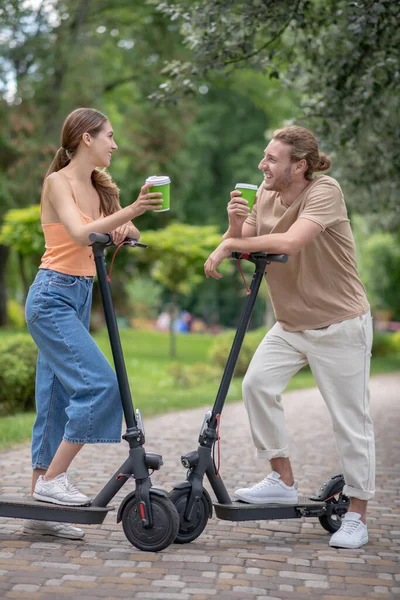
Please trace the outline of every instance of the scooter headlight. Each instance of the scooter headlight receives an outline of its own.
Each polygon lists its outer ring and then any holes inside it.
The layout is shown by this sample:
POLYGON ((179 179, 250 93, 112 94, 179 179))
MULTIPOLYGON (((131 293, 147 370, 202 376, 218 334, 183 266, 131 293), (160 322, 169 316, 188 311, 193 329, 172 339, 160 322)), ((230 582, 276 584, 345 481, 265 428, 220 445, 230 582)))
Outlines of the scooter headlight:
POLYGON ((184 468, 188 469, 194 467, 198 464, 199 460, 199 455, 197 451, 193 451, 181 457, 181 462, 184 468))

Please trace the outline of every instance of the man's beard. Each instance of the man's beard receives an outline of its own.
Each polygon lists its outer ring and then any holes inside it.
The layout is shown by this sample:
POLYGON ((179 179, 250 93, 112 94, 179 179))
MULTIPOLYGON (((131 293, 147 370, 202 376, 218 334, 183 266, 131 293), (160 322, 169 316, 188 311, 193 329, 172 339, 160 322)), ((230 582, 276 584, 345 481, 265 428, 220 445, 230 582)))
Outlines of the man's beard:
POLYGON ((264 180, 264 187, 271 191, 275 191, 280 192, 288 188, 292 184, 291 167, 292 166, 288 166, 284 171, 282 175, 281 175, 274 181, 269 182, 264 180))

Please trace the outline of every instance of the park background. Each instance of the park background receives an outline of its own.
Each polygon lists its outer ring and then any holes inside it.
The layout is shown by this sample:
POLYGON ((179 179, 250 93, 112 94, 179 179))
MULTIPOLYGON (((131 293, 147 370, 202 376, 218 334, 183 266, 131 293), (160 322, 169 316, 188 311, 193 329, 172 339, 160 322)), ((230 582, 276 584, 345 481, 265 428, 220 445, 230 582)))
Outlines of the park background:
MULTIPOLYGON (((34 413, 34 379, 36 350, 24 326, 24 301, 44 249, 39 217, 39 198, 44 175, 59 145, 60 128, 67 113, 80 106, 96 107, 110 117, 118 147, 109 170, 120 188, 122 206, 134 201, 147 175, 168 174, 172 181, 172 210, 168 213, 143 215, 136 221, 148 250, 120 250, 112 274, 112 286, 134 401, 145 414, 212 403, 246 293, 241 277, 231 262, 224 263, 222 281, 204 279, 203 264, 227 227, 226 203, 236 182, 261 183, 257 166, 273 129, 295 122, 315 130, 322 150, 333 160, 330 175, 338 179, 343 189, 356 240, 358 265, 375 317, 372 373, 400 370, 400 217, 399 66, 398 62, 400 5, 389 1, 283 0, 178 0, 174 2, 113 0, 2 0, 0 8, 0 447, 29 439, 34 413), (165 310, 175 317, 184 310, 197 318, 197 333, 156 332, 154 322, 165 310)), ((264 285, 259 297, 228 399, 239 400, 241 380, 253 352, 274 319, 264 285)), ((110 358, 98 293, 96 289, 92 325, 96 340, 110 358)), ((307 367, 295 377, 290 387, 310 387, 315 383, 307 367)), ((248 281, 252 270, 243 266, 248 281)))

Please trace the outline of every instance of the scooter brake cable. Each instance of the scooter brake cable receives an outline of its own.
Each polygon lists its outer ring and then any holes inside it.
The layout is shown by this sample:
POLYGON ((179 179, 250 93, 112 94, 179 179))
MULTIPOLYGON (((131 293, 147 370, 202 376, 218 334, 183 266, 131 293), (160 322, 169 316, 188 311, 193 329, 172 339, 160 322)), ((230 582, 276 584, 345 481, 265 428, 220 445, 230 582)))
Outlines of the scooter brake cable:
POLYGON ((247 294, 248 295, 252 294, 251 293, 251 291, 248 285, 242 270, 240 262, 241 259, 244 258, 248 257, 248 254, 242 253, 238 258, 238 268, 244 282, 246 288, 247 294))
POLYGON ((112 257, 110 265, 109 270, 107 277, 107 281, 109 282, 111 281, 111 277, 113 266, 113 265, 116 255, 121 247, 124 245, 130 245, 130 242, 129 242, 124 241, 117 245, 112 257))
POLYGON ((221 415, 217 413, 216 418, 217 425, 216 430, 217 438, 215 443, 214 446, 214 451, 215 449, 215 444, 217 444, 217 466, 215 465, 215 461, 214 459, 215 475, 218 475, 219 473, 221 461, 220 444, 220 438, 221 440, 220 431, 220 419, 221 415))

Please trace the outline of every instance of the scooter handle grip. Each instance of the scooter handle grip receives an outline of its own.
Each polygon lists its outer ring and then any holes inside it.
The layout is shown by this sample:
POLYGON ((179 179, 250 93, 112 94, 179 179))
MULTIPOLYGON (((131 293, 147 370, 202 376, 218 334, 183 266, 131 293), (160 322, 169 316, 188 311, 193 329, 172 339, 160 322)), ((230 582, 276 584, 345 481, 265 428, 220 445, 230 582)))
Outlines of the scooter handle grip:
MULTIPOLYGON (((113 240, 111 234, 107 233, 106 234, 93 232, 89 234, 89 240, 93 243, 99 243, 108 246, 114 245, 113 240)), ((140 242, 134 238, 126 237, 124 241, 132 246, 138 246, 143 248, 147 248, 149 246, 140 242)))
POLYGON ((241 258, 245 260, 250 258, 255 259, 264 259, 262 258, 268 259, 268 262, 275 262, 286 263, 288 260, 288 254, 271 254, 264 252, 245 253, 239 252, 232 252, 231 254, 232 258, 238 259, 241 258))

